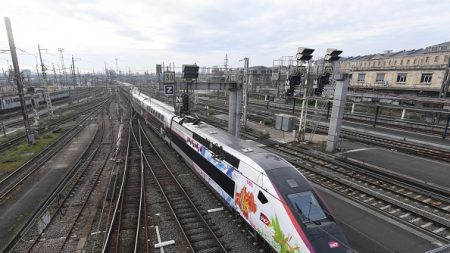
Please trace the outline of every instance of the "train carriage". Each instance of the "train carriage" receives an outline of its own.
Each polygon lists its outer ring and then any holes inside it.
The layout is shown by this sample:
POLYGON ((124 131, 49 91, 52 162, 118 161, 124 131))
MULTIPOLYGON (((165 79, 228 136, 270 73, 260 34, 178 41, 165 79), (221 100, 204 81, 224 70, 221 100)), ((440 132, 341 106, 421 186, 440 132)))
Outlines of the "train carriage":
POLYGON ((327 210, 324 204, 305 177, 294 167, 284 159, 261 148, 254 142, 240 139, 230 135, 224 131, 191 117, 179 117, 174 114, 171 107, 161 105, 161 102, 142 94, 136 89, 131 89, 131 95, 133 108, 183 159, 190 168, 218 194, 229 207, 237 212, 247 223, 256 237, 262 237, 276 252, 352 252, 343 233, 327 210))
MULTIPOLYGON (((0 98, 0 112, 6 112, 20 109, 20 100, 18 95, 15 96, 8 96, 0 98)), ((46 103, 43 91, 40 90, 31 95, 29 94, 25 94, 25 102, 27 106, 31 106, 32 100, 35 106, 41 105, 46 103)), ((69 90, 63 90, 61 91, 50 92, 49 95, 52 102, 64 99, 70 96, 69 90)))

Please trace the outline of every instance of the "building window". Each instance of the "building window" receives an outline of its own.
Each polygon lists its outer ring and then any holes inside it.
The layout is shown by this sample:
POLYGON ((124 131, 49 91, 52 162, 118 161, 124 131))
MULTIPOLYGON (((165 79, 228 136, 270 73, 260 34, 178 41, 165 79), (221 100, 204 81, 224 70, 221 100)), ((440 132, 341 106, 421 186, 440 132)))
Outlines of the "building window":
POLYGON ((425 60, 426 63, 430 62, 429 61, 429 57, 427 56, 425 60))
POLYGON ((383 73, 377 73, 376 76, 376 80, 374 81, 379 82, 384 82, 384 80, 385 74, 383 73))
POLYGON ((400 65, 403 65, 403 60, 401 60, 400 63, 400 65))
POLYGON ((364 82, 365 80, 365 78, 366 74, 364 73, 360 73, 359 72, 357 81, 360 82, 364 82))
POLYGON ((435 56, 434 62, 437 63, 439 59, 439 56, 435 56))
POLYGON ((397 76, 397 82, 400 83, 405 83, 406 81, 407 73, 399 73, 397 76))
POLYGON ((449 55, 445 55, 444 59, 444 63, 447 63, 449 58, 449 55))
POLYGON ((383 61, 383 66, 387 65, 386 64, 386 61, 383 61))
POLYGON ((417 59, 415 57, 413 64, 415 65, 417 63, 417 59))
POLYGON ((378 61, 378 67, 382 64, 380 63, 382 62, 378 61))
POLYGON ((397 65, 397 60, 395 60, 394 63, 394 65, 397 65))
POLYGON ((388 64, 390 67, 391 63, 391 60, 389 60, 388 64))
POLYGON ((425 73, 421 75, 421 81, 419 82, 424 83, 431 83, 432 75, 432 73, 425 73))
POLYGON ((410 64, 410 60, 408 59, 406 63, 406 65, 409 65, 410 64))

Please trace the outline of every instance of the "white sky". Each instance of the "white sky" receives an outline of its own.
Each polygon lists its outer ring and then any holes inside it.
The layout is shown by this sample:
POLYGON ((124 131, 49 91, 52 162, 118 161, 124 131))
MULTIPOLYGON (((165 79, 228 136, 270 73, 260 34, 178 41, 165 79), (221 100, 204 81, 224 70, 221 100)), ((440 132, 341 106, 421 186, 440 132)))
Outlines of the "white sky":
MULTIPOLYGON (((323 57, 326 48, 337 48, 344 51, 343 56, 353 56, 381 52, 385 50, 396 50, 420 48, 450 40, 450 0, 421 0, 307 0, 250 1, 220 0, 191 0, 179 1, 129 0, 125 1, 107 0, 0 0, 0 50, 9 49, 3 17, 10 17, 17 47, 27 52, 18 52, 21 69, 35 69, 37 45, 49 50, 43 55, 46 65, 51 68, 52 63, 61 65, 57 49, 64 48, 65 66, 69 67, 72 54, 76 59, 76 64, 82 72, 104 70, 104 63, 115 69, 115 57, 119 60, 119 69, 124 70, 155 72, 155 64, 173 62, 177 65, 197 63, 201 66, 223 65, 226 52, 231 67, 239 67, 243 65, 239 60, 245 57, 250 57, 250 65, 261 65, 272 66, 273 60, 288 55, 295 55, 298 46, 316 48, 315 57, 323 57)), ((0 68, 7 68, 7 62, 11 63, 9 52, 0 54, 0 68)))

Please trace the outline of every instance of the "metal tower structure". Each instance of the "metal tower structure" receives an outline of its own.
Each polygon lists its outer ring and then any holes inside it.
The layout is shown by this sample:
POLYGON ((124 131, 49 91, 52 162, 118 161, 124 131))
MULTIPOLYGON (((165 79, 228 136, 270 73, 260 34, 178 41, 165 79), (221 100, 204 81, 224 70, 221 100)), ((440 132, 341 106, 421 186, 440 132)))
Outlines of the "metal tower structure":
MULTIPOLYGON (((63 55, 64 49, 62 48, 58 48, 58 52, 60 53, 61 67, 63 72, 64 78, 64 80, 67 84, 67 75, 65 66, 64 61, 63 55)), ((59 79, 62 80, 62 78, 59 79)))

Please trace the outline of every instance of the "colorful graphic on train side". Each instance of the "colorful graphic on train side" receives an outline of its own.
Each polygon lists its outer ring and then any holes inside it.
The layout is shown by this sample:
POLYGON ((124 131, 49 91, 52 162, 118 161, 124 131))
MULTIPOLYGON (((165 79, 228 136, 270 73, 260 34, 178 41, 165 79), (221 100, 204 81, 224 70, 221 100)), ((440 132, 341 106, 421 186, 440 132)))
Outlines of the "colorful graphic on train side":
POLYGON ((237 206, 241 209, 243 216, 247 219, 249 219, 249 214, 250 212, 255 213, 257 209, 255 202, 254 196, 253 192, 251 192, 247 191, 247 189, 245 185, 241 190, 240 192, 236 192, 235 197, 235 202, 237 206))

